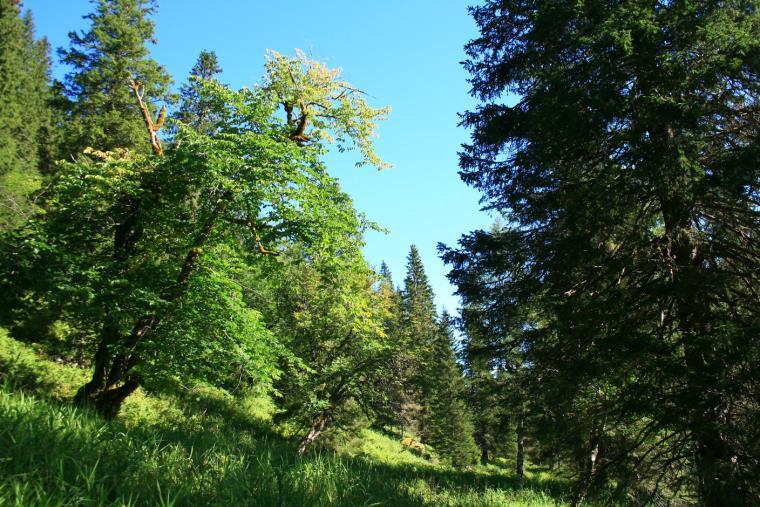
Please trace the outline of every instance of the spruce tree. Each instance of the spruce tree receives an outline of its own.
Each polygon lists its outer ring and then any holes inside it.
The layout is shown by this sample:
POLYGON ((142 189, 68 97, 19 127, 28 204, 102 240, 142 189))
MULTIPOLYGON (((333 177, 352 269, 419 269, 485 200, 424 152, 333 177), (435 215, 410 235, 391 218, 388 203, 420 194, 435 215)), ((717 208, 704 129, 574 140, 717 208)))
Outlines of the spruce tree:
POLYGON ((422 416, 424 431, 422 435, 424 442, 433 446, 438 455, 450 461, 452 465, 459 467, 473 465, 478 459, 478 450, 474 438, 474 429, 469 410, 465 401, 465 387, 461 369, 457 363, 454 348, 454 339, 452 327, 452 320, 448 313, 444 312, 439 320, 437 332, 430 347, 425 379, 422 416))
POLYGON ((0 32, 4 36, 0 40, 0 89, 4 102, 3 106, 0 110, 0 174, 6 173, 18 166, 20 157, 24 147, 19 145, 18 135, 23 126, 23 107, 22 94, 24 78, 23 66, 26 48, 24 24, 20 17, 20 10, 16 3, 6 0, 0 3, 0 32))
POLYGON ((213 133, 214 125, 216 120, 212 103, 203 89, 205 81, 214 80, 218 74, 222 72, 215 52, 203 50, 200 54, 190 73, 190 81, 180 88, 180 107, 176 117, 180 121, 202 133, 209 134, 213 133))
POLYGON ((385 261, 382 261, 378 273, 380 277, 381 284, 382 284, 391 289, 395 288, 394 287, 393 282, 393 277, 389 267, 385 261))
POLYGON ((406 274, 402 293, 405 311, 405 318, 409 327, 418 335, 428 337, 435 326, 436 312, 434 302, 434 295, 428 279, 417 247, 412 245, 407 257, 406 274))
POLYGON ((760 133, 760 7, 756 1, 728 2, 554 2, 489 0, 471 10, 481 34, 467 45, 472 88, 482 104, 463 116, 463 125, 472 128, 472 140, 461 155, 462 178, 483 192, 486 206, 504 214, 514 229, 508 247, 521 254, 502 269, 501 315, 514 317, 507 331, 523 337, 542 396, 552 396, 553 419, 586 446, 578 455, 589 463, 575 502, 614 475, 619 492, 637 490, 660 495, 664 484, 699 496, 702 505, 746 505, 760 503, 757 427, 760 365, 757 332, 760 321, 758 294, 760 153, 756 142, 760 133), (519 94, 513 104, 503 99, 509 92, 519 94))
POLYGON ((171 80, 166 70, 150 57, 146 44, 156 42, 153 22, 148 18, 156 9, 156 0, 94 0, 94 11, 84 17, 91 23, 86 31, 69 33, 70 48, 58 50, 62 61, 74 69, 65 78, 63 89, 69 101, 66 148, 68 154, 77 154, 88 146, 104 151, 120 147, 148 153, 150 146, 140 110, 130 85, 130 80, 140 81, 144 86, 146 98, 152 101, 169 100, 168 89, 171 80))
POLYGON ((400 352, 404 349, 405 345, 402 320, 402 298, 401 293, 394 285, 392 274, 386 263, 382 262, 378 274, 379 281, 377 287, 378 296, 388 308, 388 312, 383 327, 392 352, 389 355, 388 359, 381 367, 385 370, 374 376, 375 388, 380 405, 376 411, 376 424, 381 427, 386 425, 392 427, 399 425, 404 402, 403 363, 403 356, 400 352))
POLYGON ((477 459, 477 448, 473 439, 473 428, 464 398, 464 383, 461 370, 456 361, 453 345, 452 319, 446 313, 438 320, 434 302, 434 296, 418 250, 413 244, 407 258, 407 270, 401 295, 401 324, 398 334, 400 338, 396 359, 400 386, 400 415, 403 426, 417 432, 417 436, 425 443, 431 445, 441 457, 458 466, 468 466, 477 459))
POLYGON ((406 274, 401 295, 402 309, 401 318, 402 328, 397 360, 402 387, 400 420, 401 426, 420 433, 424 433, 421 416, 425 395, 427 391, 426 378, 428 367, 427 362, 431 356, 431 349, 438 331, 436 310, 434 303, 434 295, 430 285, 417 247, 412 245, 407 257, 406 274))
POLYGON ((0 175, 16 169, 25 172, 38 169, 39 155, 39 134, 49 115, 48 107, 49 87, 49 46, 45 38, 35 42, 33 34, 34 29, 31 12, 27 10, 23 17, 17 3, 6 0, 0 3, 0 26, 3 36, 0 40, 0 92, 3 98, 3 106, 0 110, 0 175))
POLYGON ((40 170, 49 167, 50 155, 50 139, 54 137, 51 124, 49 74, 49 45, 45 39, 35 40, 31 11, 22 14, 18 3, 5 0, 0 3, 0 32, 4 33, 0 41, 0 93, 3 98, 3 106, 0 110, 0 228, 11 227, 28 219, 34 208, 28 195, 40 185, 40 170))
POLYGON ((506 451, 512 449, 506 443, 510 436, 509 419, 509 411, 504 403, 503 384, 499 382, 495 375, 495 365, 500 362, 500 354, 495 353, 488 345, 480 328, 481 321, 472 322, 471 309, 463 308, 462 311, 466 318, 464 326, 463 348, 461 352, 465 378, 465 399, 472 413, 475 441, 480 451, 480 464, 487 465, 493 458, 509 456, 506 451))

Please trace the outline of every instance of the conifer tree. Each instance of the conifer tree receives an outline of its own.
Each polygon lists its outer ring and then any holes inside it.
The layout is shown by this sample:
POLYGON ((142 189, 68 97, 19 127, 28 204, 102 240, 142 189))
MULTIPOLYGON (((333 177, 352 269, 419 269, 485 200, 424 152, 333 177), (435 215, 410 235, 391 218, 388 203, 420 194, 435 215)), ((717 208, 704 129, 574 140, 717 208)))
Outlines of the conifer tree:
POLYGON ((445 312, 439 321, 435 307, 434 296, 417 247, 412 244, 407 259, 407 270, 401 295, 401 319, 396 360, 399 382, 401 427, 415 431, 424 443, 431 445, 439 455, 457 466, 465 466, 473 463, 477 456, 477 448, 473 439, 473 428, 464 399, 464 383, 461 370, 457 363, 453 347, 452 319, 445 312))
POLYGON ((503 214, 513 226, 510 240, 483 258, 475 234, 461 241, 466 265, 484 265, 512 255, 500 268, 501 298, 493 301, 506 322, 505 333, 523 337, 541 397, 552 396, 551 410, 559 432, 574 433, 585 449, 577 454, 585 460, 576 503, 615 473, 619 493, 639 488, 651 495, 660 494, 664 484, 699 497, 702 506, 748 505, 760 502, 757 432, 759 355, 756 337, 760 315, 758 293, 760 159, 758 153, 760 86, 760 12, 757 2, 554 2, 489 0, 471 10, 481 34, 467 45, 472 88, 482 104, 463 116, 463 124, 474 131, 460 158, 463 179, 483 192, 486 206, 503 214), (509 92, 520 95, 510 104, 502 100, 509 92))
POLYGON ((472 414, 475 441, 480 451, 480 461, 484 466, 497 456, 505 457, 506 443, 510 434, 508 422, 508 411, 504 404, 503 388, 494 374, 498 362, 483 336, 483 332, 479 329, 481 322, 471 322, 471 308, 463 308, 462 313, 467 316, 467 324, 463 325, 465 331, 461 359, 463 363, 465 379, 465 397, 472 414))
POLYGON ((0 228, 11 227, 27 219, 34 208, 33 204, 28 195, 40 185, 40 170, 49 166, 52 134, 50 105, 49 68, 49 45, 45 39, 34 40, 34 29, 31 12, 27 11, 22 15, 19 3, 3 0, 0 4, 0 31, 3 35, 0 41, 0 94, 3 98, 3 106, 0 110, 0 228))
POLYGON ((407 257, 406 274, 401 295, 402 308, 401 319, 402 329, 397 359, 401 386, 401 410, 399 415, 402 429, 407 428, 423 434, 421 415, 423 399, 426 392, 426 376, 431 348, 438 330, 436 310, 434 304, 434 295, 430 285, 417 247, 412 245, 407 257))
POLYGON ((6 0, 0 3, 0 32, 4 35, 0 41, 0 90, 4 103, 0 111, 0 174, 6 173, 18 165, 20 156, 23 151, 18 138, 23 125, 23 102, 22 97, 24 78, 24 58, 26 54, 26 45, 24 24, 20 17, 20 10, 16 3, 6 0))
POLYGON ((223 70, 219 65, 216 52, 203 50, 200 54, 190 73, 190 81, 180 88, 180 108, 175 118, 200 132, 212 134, 215 120, 213 105, 203 89, 204 81, 213 80, 223 70))
POLYGON ((169 100, 168 87, 171 80, 166 70, 150 57, 147 44, 156 42, 153 22, 148 18, 156 9, 156 0, 94 0, 94 11, 84 17, 91 23, 85 32, 69 32, 70 48, 58 50, 63 63, 70 65, 74 70, 66 76, 63 88, 68 99, 68 112, 66 149, 69 154, 77 154, 88 146, 104 151, 119 147, 133 149, 148 153, 151 145, 145 135, 142 116, 130 85, 130 80, 140 81, 144 87, 144 95, 155 101, 169 100))
POLYGON ((438 324, 438 331, 435 335, 429 351, 426 374, 422 413, 424 432, 422 436, 425 443, 432 445, 440 456, 445 458, 458 467, 472 465, 477 461, 478 451, 473 435, 474 429, 468 407, 464 399, 465 387, 461 369, 456 361, 452 325, 452 318, 444 311, 438 324))
POLYGON ((404 401, 404 387, 402 379, 402 354, 400 354, 404 347, 404 340, 402 320, 402 298, 401 293, 394 285, 392 274, 386 263, 382 262, 378 274, 379 280, 377 290, 380 300, 384 301, 388 311, 383 327, 392 352, 389 354, 388 361, 383 365, 384 371, 373 377, 376 383, 375 388, 380 405, 376 411, 376 425, 381 426, 387 425, 392 427, 398 425, 404 401))
POLYGON ((406 323, 418 335, 430 337, 430 334, 435 327, 436 312, 434 302, 434 295, 428 279, 417 247, 412 244, 407 258, 406 275, 404 280, 403 297, 406 323))

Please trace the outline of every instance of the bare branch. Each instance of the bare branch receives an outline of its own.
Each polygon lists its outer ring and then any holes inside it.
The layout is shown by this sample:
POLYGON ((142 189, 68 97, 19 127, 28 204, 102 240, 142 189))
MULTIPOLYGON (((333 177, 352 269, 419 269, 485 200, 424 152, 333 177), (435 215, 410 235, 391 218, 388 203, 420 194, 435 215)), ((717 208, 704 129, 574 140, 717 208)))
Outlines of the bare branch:
POLYGON ((159 139, 157 133, 162 127, 164 122, 167 107, 163 106, 155 123, 154 123, 149 110, 143 101, 145 90, 141 81, 130 80, 130 85, 136 97, 148 131, 150 136, 151 144, 154 155, 163 156, 163 150, 159 139))

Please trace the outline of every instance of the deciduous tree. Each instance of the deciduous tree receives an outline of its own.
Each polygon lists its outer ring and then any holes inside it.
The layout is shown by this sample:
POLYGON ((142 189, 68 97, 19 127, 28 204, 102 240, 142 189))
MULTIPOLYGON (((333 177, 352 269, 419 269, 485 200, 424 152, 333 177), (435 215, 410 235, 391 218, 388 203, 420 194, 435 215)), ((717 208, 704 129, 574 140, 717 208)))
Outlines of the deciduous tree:
MULTIPOLYGON (((104 151, 90 149, 75 162, 66 163, 46 196, 46 217, 31 224, 24 234, 14 238, 16 254, 5 263, 16 275, 44 267, 44 285, 19 289, 63 303, 63 309, 81 328, 99 329, 91 380, 78 391, 77 400, 95 406, 104 416, 115 416, 123 400, 147 378, 170 374, 184 375, 223 373, 233 364, 244 367, 248 375, 260 380, 272 375, 278 355, 257 312, 244 304, 236 283, 246 264, 256 264, 261 257, 276 256, 284 245, 295 244, 310 256, 333 243, 335 253, 355 242, 357 213, 319 159, 325 149, 319 141, 300 143, 291 139, 291 126, 276 114, 280 104, 267 87, 234 91, 216 82, 206 82, 208 95, 225 110, 223 122, 213 136, 181 126, 177 141, 165 150, 154 148, 156 155, 144 155, 123 149, 104 151)), ((146 112, 142 135, 154 137, 157 126, 146 112)), ((306 73, 308 68, 288 64, 293 73, 306 73)), ((307 90, 315 98, 328 89, 307 90)))

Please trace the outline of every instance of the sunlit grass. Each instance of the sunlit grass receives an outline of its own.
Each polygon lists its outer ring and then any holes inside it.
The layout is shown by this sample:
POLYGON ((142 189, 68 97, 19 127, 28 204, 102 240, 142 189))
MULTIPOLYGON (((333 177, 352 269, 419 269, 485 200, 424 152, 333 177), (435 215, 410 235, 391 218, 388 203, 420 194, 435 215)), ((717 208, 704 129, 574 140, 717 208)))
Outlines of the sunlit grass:
POLYGON ((404 448, 395 437, 373 430, 364 430, 359 436, 339 446, 339 452, 315 452, 298 459, 293 442, 283 438, 271 422, 272 403, 258 395, 237 395, 208 386, 179 386, 170 394, 150 394, 140 391, 129 399, 117 421, 107 422, 88 411, 69 405, 68 399, 87 377, 87 372, 43 359, 28 346, 17 342, 0 332, 0 506, 201 505, 236 506, 250 505, 295 506, 344 505, 449 506, 557 505, 565 490, 564 483, 550 479, 529 481, 521 490, 513 477, 491 470, 458 471, 434 465, 404 448))

